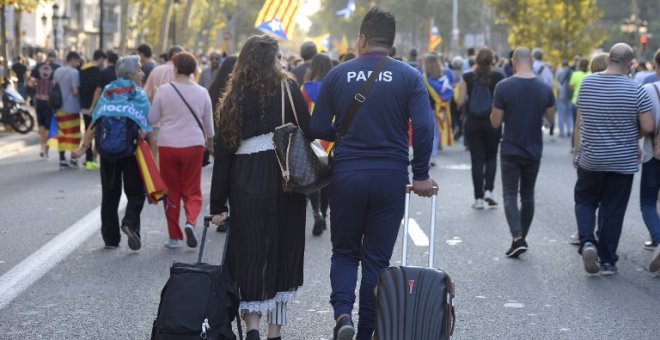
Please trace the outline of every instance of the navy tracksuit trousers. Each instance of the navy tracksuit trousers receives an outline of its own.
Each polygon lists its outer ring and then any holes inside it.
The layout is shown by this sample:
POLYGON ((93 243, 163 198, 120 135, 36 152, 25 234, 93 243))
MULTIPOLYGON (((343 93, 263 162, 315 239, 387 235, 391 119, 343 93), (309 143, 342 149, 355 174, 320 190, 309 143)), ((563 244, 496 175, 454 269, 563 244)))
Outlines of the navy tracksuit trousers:
POLYGON ((408 175, 406 171, 388 170, 362 170, 356 171, 333 173, 330 184, 331 228, 332 254, 330 275, 332 288, 331 301, 334 311, 335 318, 343 314, 351 315, 356 296, 357 272, 360 261, 362 266, 362 278, 360 286, 360 295, 359 318, 357 340, 371 340, 375 325, 375 298, 374 291, 380 272, 390 264, 390 260, 404 213, 405 195, 405 187, 408 183, 408 175))

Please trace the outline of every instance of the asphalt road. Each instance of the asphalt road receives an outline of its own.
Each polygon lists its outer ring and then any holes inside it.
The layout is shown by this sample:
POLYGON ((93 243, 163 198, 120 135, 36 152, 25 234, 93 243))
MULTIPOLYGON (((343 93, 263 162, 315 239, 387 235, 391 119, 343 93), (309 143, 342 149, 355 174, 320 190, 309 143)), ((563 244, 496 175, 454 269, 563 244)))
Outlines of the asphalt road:
MULTIPOLYGON (((566 243, 567 237, 576 230, 572 195, 575 173, 570 163, 568 139, 547 142, 537 186, 535 219, 528 237, 530 250, 516 261, 503 256, 511 242, 502 208, 475 211, 470 208, 472 196, 468 154, 459 146, 440 153, 431 174, 440 184, 437 213, 436 265, 449 273, 456 282, 457 326, 454 339, 660 339, 660 279, 646 271, 651 253, 642 249, 642 243, 649 238, 639 210, 637 175, 626 217, 619 252, 619 274, 612 277, 587 276, 575 247, 566 243)), ((143 249, 132 253, 123 242, 118 250, 105 250, 98 232, 0 311, 0 339, 148 339, 161 292, 173 261, 194 261, 196 252, 188 249, 169 250, 162 247, 168 236, 162 206, 147 206, 143 213, 143 249)), ((48 162, 37 160, 38 149, 33 147, 0 162, 0 277, 98 206, 100 202, 99 172, 75 171, 58 172, 55 160, 48 162)), ((290 308, 290 324, 282 331, 285 339, 331 339, 333 322, 329 296, 329 232, 315 238, 311 234, 311 216, 308 216, 304 293, 290 308)), ((412 215, 427 234, 430 200, 415 198, 411 209, 412 215)), ((211 230, 205 259, 218 263, 224 235, 211 230)), ((428 249, 411 244, 409 264, 425 265, 428 249)), ((203 184, 206 193, 210 184, 210 169, 204 169, 203 184)), ((400 261, 400 242, 396 247, 392 265, 400 261)), ((500 171, 494 194, 501 200, 500 171)))

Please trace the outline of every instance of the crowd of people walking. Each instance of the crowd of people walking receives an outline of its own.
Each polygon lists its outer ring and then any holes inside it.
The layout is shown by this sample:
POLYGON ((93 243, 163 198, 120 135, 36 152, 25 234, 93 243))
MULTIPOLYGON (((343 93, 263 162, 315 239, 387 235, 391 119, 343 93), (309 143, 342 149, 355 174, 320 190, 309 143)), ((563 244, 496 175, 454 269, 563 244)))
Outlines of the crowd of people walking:
POLYGON ((31 88, 39 126, 42 159, 49 158, 49 138, 56 129, 60 170, 78 168, 77 158, 84 156, 86 170, 100 169, 102 235, 106 249, 118 248, 123 231, 132 250, 141 249, 140 216, 146 197, 135 152, 138 143, 146 139, 168 192, 163 204, 168 233, 165 248, 196 247, 203 196, 208 192, 213 223, 222 226, 232 219, 227 264, 241 291, 240 310, 247 326, 247 339, 259 339, 260 319, 266 317, 269 339, 280 339, 289 306, 303 285, 307 200, 312 206, 314 237, 330 227, 332 248, 330 275, 335 339, 371 339, 375 321, 375 288, 380 272, 389 265, 404 211, 404 191, 412 171, 412 190, 420 196, 432 196, 438 185, 429 175, 441 148, 450 147, 461 138, 470 154, 473 197, 471 207, 478 210, 499 206, 495 186, 499 153, 503 206, 512 239, 505 256, 515 259, 530 249, 527 240, 534 217, 536 181, 543 157, 544 125, 552 135, 556 126, 560 138, 569 138, 577 175, 574 194, 577 230, 569 242, 577 245, 587 274, 616 275, 617 249, 635 173, 642 169, 640 208, 651 238, 643 247, 654 251, 649 270, 660 271, 660 222, 657 205, 660 182, 658 127, 660 123, 660 50, 655 56, 656 73, 632 78, 635 60, 632 48, 622 43, 590 59, 577 57, 556 67, 545 62, 542 49, 517 46, 508 59, 498 58, 489 47, 470 52, 468 56, 449 59, 432 52, 419 57, 413 50, 408 61, 392 58, 396 28, 394 15, 375 7, 364 15, 355 52, 334 60, 310 41, 301 45, 299 65, 282 56, 277 40, 265 35, 247 38, 238 57, 211 51, 207 67, 201 68, 199 59, 179 45, 169 48, 166 63, 156 64, 149 44, 138 46, 135 55, 119 56, 115 52, 98 50, 88 61, 76 52, 69 52, 60 66, 53 51, 30 71, 18 68, 13 72, 26 74, 20 91, 31 88), (299 127, 308 141, 334 153, 332 175, 328 187, 306 195, 285 192, 272 141, 274 130, 288 122, 299 127), (210 155, 213 159, 211 188, 201 188, 201 175, 210 155), (62 104, 54 111, 49 100, 55 86, 59 88, 62 104), (117 212, 122 190, 129 201, 121 222, 117 212), (359 321, 356 328, 351 317, 359 292, 359 321), (180 225, 182 203, 185 223, 180 225), (362 270, 358 291, 358 267, 362 270))

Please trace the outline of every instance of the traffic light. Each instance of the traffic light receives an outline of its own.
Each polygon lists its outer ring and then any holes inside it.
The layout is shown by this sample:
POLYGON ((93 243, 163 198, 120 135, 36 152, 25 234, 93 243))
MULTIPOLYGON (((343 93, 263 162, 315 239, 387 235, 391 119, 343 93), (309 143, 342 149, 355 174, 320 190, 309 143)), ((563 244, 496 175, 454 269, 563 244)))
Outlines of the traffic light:
POLYGON ((640 36, 640 43, 642 48, 642 52, 646 52, 648 40, 648 38, 645 34, 640 36))

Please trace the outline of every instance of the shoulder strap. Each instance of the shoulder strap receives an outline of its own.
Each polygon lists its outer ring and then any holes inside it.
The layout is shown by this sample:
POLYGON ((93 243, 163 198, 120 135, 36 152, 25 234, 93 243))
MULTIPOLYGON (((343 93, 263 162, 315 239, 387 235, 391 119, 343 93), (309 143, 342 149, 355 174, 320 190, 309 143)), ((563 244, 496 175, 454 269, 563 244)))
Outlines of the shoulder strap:
POLYGON ((364 102, 369 91, 380 73, 393 59, 389 57, 385 57, 375 68, 365 84, 362 87, 355 95, 345 118, 336 134, 335 143, 333 149, 340 143, 347 132, 353 119, 356 115, 360 107, 364 102))
POLYGON ((184 103, 187 107, 197 123, 199 127, 202 131, 203 135, 205 135, 204 129, 199 119, 195 113, 194 112, 194 111, 182 95, 178 89, 173 83, 173 82, 168 83, 172 86, 184 103))
POLYGON ((660 101, 660 91, 657 86, 653 83, 651 86, 654 88, 659 101, 660 101))

